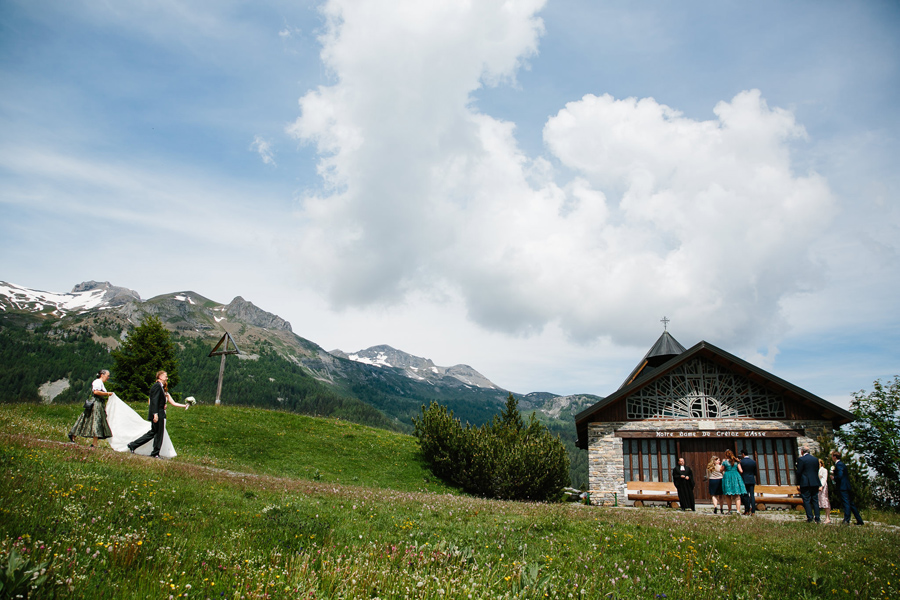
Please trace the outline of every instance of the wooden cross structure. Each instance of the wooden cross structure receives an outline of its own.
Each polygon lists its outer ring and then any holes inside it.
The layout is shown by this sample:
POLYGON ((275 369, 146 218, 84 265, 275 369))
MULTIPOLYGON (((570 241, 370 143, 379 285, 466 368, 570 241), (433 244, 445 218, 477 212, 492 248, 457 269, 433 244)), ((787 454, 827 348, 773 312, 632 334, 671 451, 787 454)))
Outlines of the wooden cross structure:
POLYGON ((221 403, 221 392, 222 388, 226 356, 232 354, 241 354, 230 334, 226 331, 225 333, 213 349, 208 356, 210 357, 222 355, 219 374, 215 404, 218 405, 221 403), (230 341, 233 350, 228 350, 228 344, 230 341))

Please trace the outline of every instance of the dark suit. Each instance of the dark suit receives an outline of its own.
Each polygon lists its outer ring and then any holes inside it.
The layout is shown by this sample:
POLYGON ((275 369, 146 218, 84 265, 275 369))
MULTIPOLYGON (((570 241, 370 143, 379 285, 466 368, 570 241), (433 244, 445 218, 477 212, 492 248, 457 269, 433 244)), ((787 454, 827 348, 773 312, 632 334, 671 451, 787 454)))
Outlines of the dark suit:
POLYGON ((818 476, 819 465, 818 460, 810 454, 805 454, 799 458, 796 468, 797 483, 799 487, 808 522, 820 523, 820 509, 818 501, 818 492, 821 486, 818 476))
POLYGON ((742 476, 745 487, 747 490, 747 494, 741 496, 741 500, 745 514, 751 514, 756 512, 756 503, 754 490, 757 482, 757 473, 758 467, 756 462, 751 456, 745 456, 739 461, 742 471, 742 476))
POLYGON ((842 461, 838 460, 835 464, 834 471, 834 480, 837 490, 841 497, 843 516, 843 522, 849 525, 851 512, 855 518, 858 525, 862 525, 863 521, 857 507, 852 501, 853 494, 847 467, 842 461))
POLYGON ((163 385, 158 381, 151 386, 150 395, 150 400, 148 413, 151 424, 151 429, 141 437, 127 445, 133 451, 153 439, 153 446, 151 456, 159 456, 160 450, 162 445, 164 434, 166 413, 165 411, 167 400, 163 385), (153 421, 155 414, 157 417, 157 422, 153 421))
POLYGON ((686 465, 684 466, 677 466, 673 469, 672 478, 678 492, 679 502, 682 510, 695 510, 694 488, 695 484, 694 476, 690 467, 686 465))

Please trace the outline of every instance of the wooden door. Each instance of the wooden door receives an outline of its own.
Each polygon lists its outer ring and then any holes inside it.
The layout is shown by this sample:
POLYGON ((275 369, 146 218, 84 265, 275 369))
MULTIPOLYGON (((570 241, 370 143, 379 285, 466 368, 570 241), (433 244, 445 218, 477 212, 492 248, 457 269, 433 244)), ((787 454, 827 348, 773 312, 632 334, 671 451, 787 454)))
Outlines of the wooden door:
POLYGON ((717 438, 706 440, 679 440, 680 452, 679 457, 684 457, 686 465, 690 466, 696 479, 695 498, 698 502, 706 503, 711 501, 706 473, 706 466, 714 455, 723 458, 726 449, 730 449, 736 454, 736 438, 717 438))

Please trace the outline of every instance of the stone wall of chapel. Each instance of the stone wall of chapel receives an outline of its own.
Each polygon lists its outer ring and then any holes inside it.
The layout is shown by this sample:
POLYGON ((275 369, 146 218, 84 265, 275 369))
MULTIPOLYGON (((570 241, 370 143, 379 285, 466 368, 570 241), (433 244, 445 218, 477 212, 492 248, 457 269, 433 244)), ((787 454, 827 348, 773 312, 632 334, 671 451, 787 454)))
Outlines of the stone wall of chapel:
POLYGON ((797 447, 808 446, 813 454, 821 448, 817 440, 820 436, 833 434, 832 422, 820 420, 786 420, 782 421, 735 419, 724 419, 712 421, 682 420, 655 420, 627 422, 596 422, 588 424, 588 466, 589 488, 592 503, 600 505, 628 505, 624 474, 623 439, 614 435, 619 431, 702 431, 711 428, 705 425, 713 424, 715 430, 744 431, 767 431, 788 430, 802 432, 796 439, 797 447))
POLYGON ((624 477, 623 439, 614 435, 615 431, 626 423, 612 423, 590 423, 588 427, 588 470, 589 490, 592 504, 607 505, 615 504, 620 497, 624 501, 623 491, 624 477))

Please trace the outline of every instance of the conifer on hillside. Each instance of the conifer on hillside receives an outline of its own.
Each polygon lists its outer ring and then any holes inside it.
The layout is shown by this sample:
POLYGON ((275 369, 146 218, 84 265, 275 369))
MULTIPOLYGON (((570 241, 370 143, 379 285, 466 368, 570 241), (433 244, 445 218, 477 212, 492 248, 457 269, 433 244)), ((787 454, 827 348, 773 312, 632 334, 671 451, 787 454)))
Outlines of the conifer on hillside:
POLYGON ((171 393, 176 400, 181 396, 172 391, 179 381, 178 362, 176 358, 176 350, 170 335, 158 317, 148 315, 142 323, 131 331, 121 347, 111 352, 114 362, 112 377, 113 382, 108 387, 126 401, 139 401, 148 398, 149 390, 156 378, 156 372, 162 370, 168 372, 168 386, 171 393))

